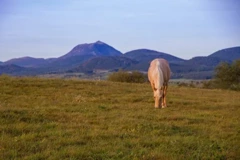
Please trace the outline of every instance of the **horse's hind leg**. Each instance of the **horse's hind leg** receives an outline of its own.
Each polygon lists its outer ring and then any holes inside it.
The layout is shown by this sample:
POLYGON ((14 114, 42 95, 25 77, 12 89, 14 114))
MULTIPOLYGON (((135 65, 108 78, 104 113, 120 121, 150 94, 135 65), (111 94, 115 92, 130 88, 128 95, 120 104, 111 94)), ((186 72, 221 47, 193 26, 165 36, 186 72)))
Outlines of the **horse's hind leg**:
POLYGON ((163 89, 162 102, 161 106, 162 104, 162 108, 165 108, 165 100, 164 102, 165 98, 164 89, 163 89))
POLYGON ((167 107, 166 100, 167 91, 168 85, 165 85, 163 89, 163 103, 162 108, 163 108, 167 107))

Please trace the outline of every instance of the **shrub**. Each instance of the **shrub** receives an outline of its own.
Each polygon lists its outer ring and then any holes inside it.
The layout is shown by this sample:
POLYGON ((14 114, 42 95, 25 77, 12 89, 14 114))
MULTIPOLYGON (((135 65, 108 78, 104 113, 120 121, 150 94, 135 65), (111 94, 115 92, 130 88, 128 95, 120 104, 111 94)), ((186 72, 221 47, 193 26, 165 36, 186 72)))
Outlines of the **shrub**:
POLYGON ((212 80, 207 80, 202 82, 202 87, 208 89, 212 89, 217 88, 215 80, 214 79, 212 80))
POLYGON ((117 82, 121 82, 136 83, 143 83, 147 81, 147 76, 145 74, 138 71, 129 72, 125 71, 121 71, 123 70, 116 72, 115 72, 109 75, 107 79, 107 80, 117 82))
POLYGON ((198 82, 194 82, 194 81, 189 82, 185 81, 187 82, 177 82, 177 85, 180 87, 186 87, 195 88, 199 85, 198 82))
POLYGON ((205 83, 204 86, 206 88, 218 88, 236 90, 240 90, 240 60, 237 60, 231 64, 224 62, 223 62, 216 67, 215 70, 215 78, 212 80, 205 83))
POLYGON ((240 60, 234 61, 231 65, 227 63, 222 63, 218 66, 216 68, 216 72, 215 79, 218 87, 226 89, 230 89, 237 90, 240 88, 240 60))

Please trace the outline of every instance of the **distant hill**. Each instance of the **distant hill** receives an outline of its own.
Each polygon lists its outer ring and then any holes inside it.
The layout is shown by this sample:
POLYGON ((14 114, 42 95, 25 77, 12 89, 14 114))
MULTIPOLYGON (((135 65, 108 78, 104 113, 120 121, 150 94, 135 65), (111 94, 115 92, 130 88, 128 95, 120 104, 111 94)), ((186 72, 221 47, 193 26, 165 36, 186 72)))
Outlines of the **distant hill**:
POLYGON ((131 51, 125 53, 123 56, 126 57, 136 60, 140 62, 142 61, 146 61, 150 62, 152 60, 156 58, 163 58, 167 60, 171 63, 179 63, 184 62, 184 60, 180 58, 176 57, 166 53, 160 52, 154 50, 144 49, 139 49, 131 51))
POLYGON ((214 54, 212 54, 207 57, 216 57, 222 60, 232 61, 238 59, 240 59, 240 45, 239 47, 235 47, 223 49, 213 53, 214 54))
POLYGON ((136 49, 138 50, 129 51, 131 52, 127 52, 122 56, 129 58, 133 60, 138 61, 138 63, 135 63, 135 64, 128 67, 127 68, 127 69, 132 70, 136 70, 147 71, 150 63, 153 59, 158 58, 163 58, 169 61, 169 63, 175 63, 180 64, 178 63, 183 63, 185 60, 182 59, 171 55, 166 53, 156 51, 147 49, 136 49))
POLYGON ((217 65, 222 62, 226 62, 230 63, 235 60, 240 59, 240 47, 231 47, 233 48, 228 48, 220 50, 209 55, 210 56, 202 57, 195 57, 191 59, 186 61, 180 65, 176 65, 170 64, 171 65, 171 69, 173 73, 173 77, 176 78, 185 78, 189 79, 190 78, 195 79, 199 79, 212 78, 214 73, 214 70, 217 65))
POLYGON ((16 75, 16 73, 20 73, 26 70, 24 67, 22 67, 15 65, 12 64, 8 65, 3 65, 1 66, 0 64, 0 75, 3 74, 11 74, 16 75))
POLYGON ((213 76, 215 67, 221 63, 221 62, 225 62, 230 63, 235 60, 240 59, 240 47, 231 47, 233 48, 228 48, 220 50, 208 56, 204 57, 195 57, 191 59, 186 61, 182 64, 178 66, 173 66, 171 67, 172 71, 176 74, 174 74, 177 78, 182 77, 180 78, 185 78, 190 79, 188 78, 199 79, 212 78, 213 76))
POLYGON ((47 65, 41 68, 47 68, 49 71, 54 72, 63 72, 72 68, 78 67, 80 65, 84 62, 93 57, 96 57, 92 55, 83 55, 79 56, 72 56, 64 58, 58 58, 52 62, 47 65))
POLYGON ((187 65, 191 65, 200 66, 198 65, 203 66, 215 66, 219 64, 219 63, 223 60, 217 57, 206 57, 202 56, 200 57, 193 57, 192 59, 185 61, 185 64, 187 65))
POLYGON ((178 72, 176 73, 183 72, 193 72, 199 71, 197 72, 213 70, 220 62, 224 61, 229 62, 221 59, 217 57, 194 57, 193 59, 187 60, 183 63, 179 65, 174 65, 171 67, 173 72, 178 72))
POLYGON ((122 55, 122 53, 114 48, 110 46, 103 42, 99 41, 92 43, 80 44, 74 47, 71 51, 64 55, 59 58, 62 59, 75 56, 83 56, 87 55, 96 56, 118 56, 122 55))
POLYGON ((187 60, 183 63, 179 64, 170 63, 171 70, 173 74, 172 73, 172 78, 177 78, 196 79, 207 79, 212 78, 214 71, 214 69, 222 60, 216 57, 194 57, 193 59, 187 60))
POLYGON ((15 58, 7 61, 2 64, 7 65, 12 64, 24 67, 38 67, 46 65, 49 63, 50 63, 55 59, 48 59, 40 58, 26 57, 23 57, 19 58, 15 58))
POLYGON ((71 70, 69 71, 72 72, 90 72, 94 70, 110 70, 121 69, 125 69, 125 68, 134 64, 138 62, 131 59, 125 57, 117 56, 98 56, 100 57, 95 57, 88 60, 78 67, 71 70))
POLYGON ((43 74, 54 73, 77 72, 94 74, 96 70, 102 70, 112 72, 121 69, 131 71, 135 70, 147 72, 148 68, 151 61, 156 58, 163 58, 169 61, 172 73, 172 78, 203 79, 207 79, 212 77, 214 72, 214 68, 221 62, 223 61, 231 63, 233 61, 240 58, 240 47, 235 47, 223 49, 213 53, 208 56, 204 57, 193 57, 192 59, 186 60, 177 57, 170 54, 152 50, 148 49, 139 49, 127 52, 128 53, 123 54, 119 51, 111 46, 101 41, 96 41, 98 42, 90 43, 80 44, 76 46, 69 52, 64 55, 57 58, 45 59, 41 58, 25 57, 12 59, 8 61, 1 63, 0 61, 0 74, 21 75, 36 75, 43 74))

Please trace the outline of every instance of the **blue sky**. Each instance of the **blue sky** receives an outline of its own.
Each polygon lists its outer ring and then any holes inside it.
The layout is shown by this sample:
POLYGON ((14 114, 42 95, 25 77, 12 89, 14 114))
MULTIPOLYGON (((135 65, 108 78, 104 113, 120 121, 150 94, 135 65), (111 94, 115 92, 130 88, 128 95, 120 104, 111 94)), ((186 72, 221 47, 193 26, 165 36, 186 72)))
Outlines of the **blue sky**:
POLYGON ((5 61, 14 58, 29 56, 39 58, 43 58, 58 57, 65 54, 78 44, 85 43, 91 43, 100 40, 110 45, 124 53, 131 50, 143 48, 151 49, 171 54, 184 59, 189 59, 195 56, 206 56, 220 49, 236 46, 240 46, 240 0, 130 0, 40 0, 0 0, 0 61, 5 61))

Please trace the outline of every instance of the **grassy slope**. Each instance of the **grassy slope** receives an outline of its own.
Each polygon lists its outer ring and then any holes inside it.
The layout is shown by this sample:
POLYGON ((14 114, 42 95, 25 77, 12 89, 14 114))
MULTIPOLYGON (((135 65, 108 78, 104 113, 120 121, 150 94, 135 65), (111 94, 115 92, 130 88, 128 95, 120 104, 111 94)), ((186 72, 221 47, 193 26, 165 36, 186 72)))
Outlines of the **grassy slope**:
POLYGON ((231 91, 197 89, 171 86, 169 87, 168 104, 169 108, 163 109, 154 109, 154 105, 151 88, 149 84, 134 84, 103 82, 52 79, 22 78, 12 78, 1 76, 0 82, 0 159, 240 159, 240 93, 231 91))

